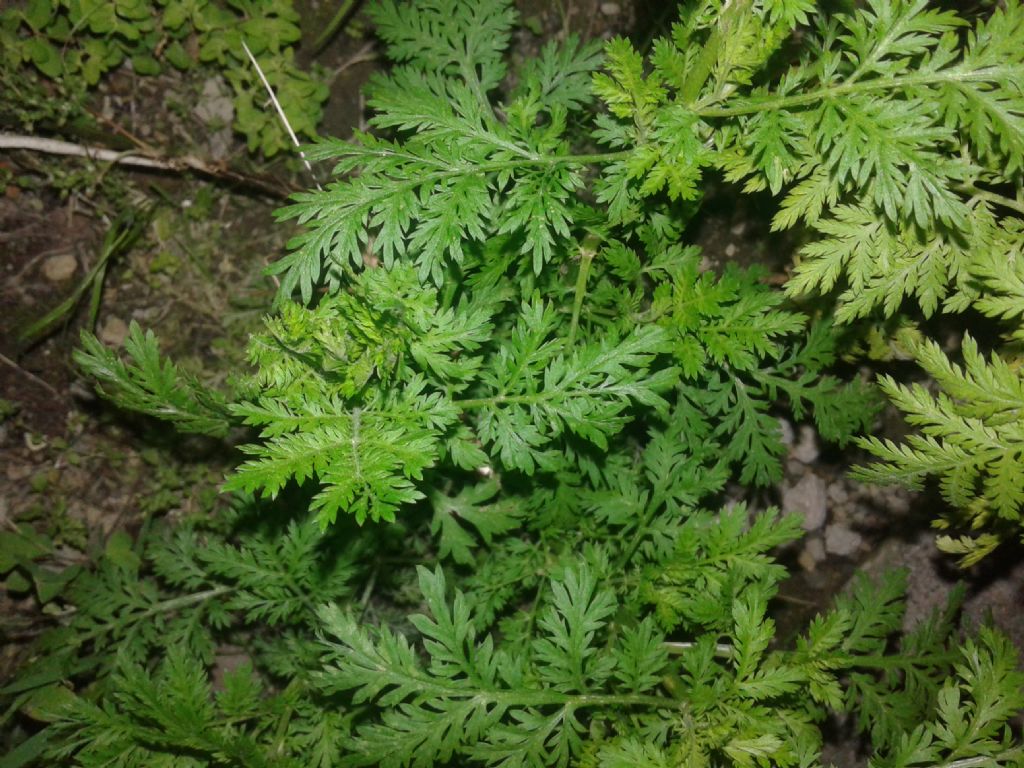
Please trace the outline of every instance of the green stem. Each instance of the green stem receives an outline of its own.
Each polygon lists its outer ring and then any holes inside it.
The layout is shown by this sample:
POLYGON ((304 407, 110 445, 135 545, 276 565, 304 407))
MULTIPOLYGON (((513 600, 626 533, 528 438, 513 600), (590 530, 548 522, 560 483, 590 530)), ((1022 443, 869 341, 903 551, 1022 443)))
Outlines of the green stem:
POLYGON ((1013 210, 1024 215, 1024 201, 1018 199, 1014 199, 992 192, 977 187, 973 184, 963 184, 957 189, 978 199, 985 200, 993 203, 1013 210))
MULTIPOLYGON (((766 111, 786 109, 811 104, 841 95, 928 85, 955 82, 991 82, 999 77, 998 67, 989 67, 982 70, 964 70, 957 68, 939 73, 922 73, 860 81, 849 81, 790 96, 770 96, 740 101, 736 106, 720 108, 710 107, 695 110, 696 115, 706 118, 723 118, 747 115, 766 111)), ((1004 73, 1008 78, 1011 73, 1004 73)))
POLYGON ((377 148, 367 151, 344 151, 332 156, 338 158, 359 157, 396 158, 408 161, 433 165, 444 170, 419 178, 416 183, 422 183, 429 180, 438 180, 473 173, 487 173, 514 169, 523 166, 552 166, 568 164, 602 164, 629 157, 633 154, 633 150, 622 150, 614 152, 564 155, 556 154, 542 155, 530 153, 513 144, 508 144, 499 140, 487 140, 494 146, 504 149, 512 147, 519 158, 512 160, 495 161, 454 168, 438 160, 419 156, 391 148, 377 148))
MULTIPOLYGON (((572 164, 582 165, 608 163, 629 157, 632 153, 628 151, 575 155, 549 155, 526 157, 521 159, 489 162, 474 165, 460 166, 422 175, 402 182, 390 185, 378 192, 367 195, 351 205, 371 206, 403 192, 426 187, 432 183, 465 176, 494 173, 529 166, 552 166, 572 164)), ((333 188, 311 193, 316 197, 333 197, 333 188)), ((369 153, 350 153, 341 156, 364 155, 369 153)), ((383 152, 374 152, 379 156, 384 156, 383 152)), ((389 155, 396 154, 389 151, 389 155)))
POLYGON ((497 405, 508 404, 535 404, 542 401, 548 397, 543 393, 534 393, 536 394, 516 395, 505 395, 501 394, 489 397, 460 399, 452 401, 454 405, 462 409, 467 410, 490 407, 497 405))
POLYGON ((314 43, 312 49, 314 54, 319 53, 323 47, 327 44, 353 10, 357 0, 343 0, 335 14, 324 30, 314 43))
POLYGON ((960 654, 952 652, 910 656, 884 656, 880 655, 852 656, 849 659, 851 666, 888 670, 914 666, 936 666, 953 664, 960 658, 960 654))
POLYGON ((692 67, 688 71, 680 92, 680 98, 684 104, 690 104, 696 101, 697 97, 711 75, 712 69, 717 62, 722 41, 728 39, 732 33, 732 21, 745 10, 749 0, 733 0, 722 12, 721 18, 715 28, 709 36, 692 67))
POLYGON ((568 340, 568 347, 573 346, 578 327, 579 319, 584 299, 586 295, 586 285, 592 262, 595 256, 599 238, 593 234, 587 234, 580 248, 580 264, 574 291, 574 302, 568 340))
MULTIPOLYGON (((163 613, 168 613, 179 609, 206 602, 214 598, 235 591, 236 587, 222 586, 195 593, 162 601, 136 615, 128 617, 121 623, 135 623, 163 613)), ((80 645, 104 634, 110 630, 110 626, 104 625, 80 636, 74 640, 75 644, 80 645)))
POLYGON ((274 750, 277 755, 284 755, 288 734, 288 726, 294 711, 294 707, 289 701, 289 696, 294 696, 296 690, 304 686, 297 679, 292 681, 282 693, 280 698, 286 703, 277 724, 275 736, 275 746, 274 750))
MULTIPOLYGON (((478 690, 473 693, 473 699, 486 700, 503 704, 507 707, 571 706, 578 709, 596 707, 621 707, 636 706, 656 708, 676 707, 679 703, 665 697, 640 694, 569 694, 551 690, 535 691, 498 691, 478 690)), ((466 696, 465 689, 452 690, 445 687, 444 696, 450 696, 454 693, 461 698, 466 696)))
MULTIPOLYGON (((662 644, 670 654, 681 654, 696 647, 697 643, 686 641, 667 641, 662 644)), ((734 646, 726 643, 719 643, 715 645, 714 656, 721 658, 732 658, 735 652, 734 646)))
POLYGON ((996 755, 987 756, 981 755, 969 758, 958 759, 951 762, 945 762, 937 764, 931 768, 996 768, 1002 765, 1009 765, 1009 760, 1019 757, 1022 751, 1020 747, 1015 747, 996 755))
POLYGON ((392 668, 380 668, 382 684, 406 688, 410 691, 416 691, 418 696, 427 697, 433 696, 445 700, 471 700, 479 704, 497 704, 505 708, 522 707, 570 706, 576 709, 596 707, 630 707, 635 706, 662 709, 679 707, 681 703, 667 697, 644 694, 585 694, 567 693, 551 689, 537 690, 481 688, 468 688, 453 684, 447 684, 420 672, 406 670, 398 671, 392 668))
MULTIPOLYGON (((534 405, 560 397, 565 397, 566 389, 555 389, 519 395, 500 394, 489 397, 461 399, 451 401, 454 406, 464 410, 492 407, 507 404, 534 405)), ((579 395, 594 396, 622 393, 622 390, 611 386, 605 387, 600 386, 590 387, 577 386, 571 391, 579 395)))

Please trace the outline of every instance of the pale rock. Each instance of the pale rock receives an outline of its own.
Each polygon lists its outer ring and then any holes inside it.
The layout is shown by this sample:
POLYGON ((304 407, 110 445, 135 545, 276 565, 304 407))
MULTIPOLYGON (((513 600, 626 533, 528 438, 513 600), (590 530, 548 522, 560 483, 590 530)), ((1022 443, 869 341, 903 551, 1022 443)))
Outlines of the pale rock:
POLYGON ((779 438, 782 445, 790 446, 793 444, 795 437, 792 424, 784 418, 779 418, 780 433, 779 438))
POLYGON ((901 489, 891 489, 893 493, 886 499, 888 512, 897 514, 906 514, 910 509, 910 497, 901 489))
POLYGON ((614 2, 605 2, 600 5, 600 10, 603 15, 611 17, 616 16, 621 12, 621 8, 619 4, 614 2))
POLYGON ((69 254, 60 254, 49 257, 43 262, 42 271, 46 279, 52 282, 63 282, 70 278, 75 272, 77 268, 77 261, 73 255, 69 254))
POLYGON ((13 463, 8 465, 5 472, 7 479, 13 482, 18 482, 26 480, 36 470, 31 464, 15 464, 13 463))
POLYGON ((820 450, 818 444, 816 431, 808 425, 801 425, 798 438, 790 451, 792 457, 805 464, 811 464, 820 456, 820 450))
POLYGON ((105 320, 98 333, 98 337, 106 344, 110 346, 118 347, 122 345, 128 334, 129 330, 128 325, 122 320, 115 316, 110 316, 105 320))
POLYGON ((733 243, 729 243, 724 250, 725 255, 729 258, 733 258, 738 251, 737 246, 733 243))
POLYGON ((804 571, 811 572, 816 571, 816 563, 811 555, 806 550, 802 550, 797 557, 797 563, 804 571))
POLYGON ((839 524, 832 524, 825 530, 825 548, 827 552, 841 556, 849 556, 855 554, 864 542, 862 536, 845 525, 839 524))
POLYGON ((825 560, 826 556, 826 551, 824 543, 820 537, 815 536, 808 539, 804 549, 815 562, 819 563, 825 560))
POLYGON ((208 127, 207 142, 211 156, 217 160, 225 160, 230 153, 232 140, 232 125, 234 118, 234 104, 230 89, 222 77, 212 77, 204 81, 195 112, 196 117, 208 127))
POLYGON ((828 486, 828 500, 834 505, 841 505, 846 503, 849 499, 849 493, 844 484, 838 482, 828 486))
POLYGON ((802 526, 804 530, 811 531, 821 528, 825 524, 827 504, 827 490, 825 481, 816 475, 808 472, 794 485, 786 488, 782 494, 782 507, 785 512, 793 512, 801 514, 803 518, 802 526))
POLYGON ((798 562, 803 569, 810 572, 816 570, 817 565, 825 560, 826 556, 825 546, 820 538, 816 536, 809 538, 798 556, 798 562))

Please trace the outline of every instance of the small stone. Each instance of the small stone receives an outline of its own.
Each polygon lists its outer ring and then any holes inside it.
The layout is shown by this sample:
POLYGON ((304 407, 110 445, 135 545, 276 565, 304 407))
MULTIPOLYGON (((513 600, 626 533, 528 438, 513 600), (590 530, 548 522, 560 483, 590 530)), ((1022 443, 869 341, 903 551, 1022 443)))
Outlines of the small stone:
POLYGON ((807 469, 805 465, 793 459, 787 459, 784 465, 784 476, 791 478, 798 478, 806 474, 807 469))
POLYGON ((108 345, 118 347, 122 345, 129 332, 129 328, 125 322, 116 316, 110 316, 105 321, 99 331, 98 335, 101 341, 108 345))
POLYGON ((225 125, 230 125, 234 117, 234 104, 227 86, 221 77, 211 77, 204 82, 199 100, 194 111, 195 116, 209 126, 219 128, 225 125))
POLYGON ((730 233, 737 237, 742 236, 746 228, 746 222, 740 222, 733 225, 730 229, 730 233))
POLYGON ((621 12, 620 4, 613 2, 605 2, 600 5, 600 10, 603 15, 611 17, 616 16, 621 12))
POLYGON ((69 254, 61 254, 50 257, 43 262, 42 271, 47 280, 54 282, 64 282, 74 274, 77 269, 77 261, 73 255, 69 254))
POLYGON ((829 486, 827 494, 830 502, 834 505, 841 505, 846 503, 849 499, 849 492, 843 483, 837 482, 829 486))
POLYGON ((800 552, 797 558, 798 565, 805 571, 812 572, 816 570, 816 563, 813 558, 806 549, 800 552))
POLYGON ((799 430, 799 436, 795 444, 791 450, 791 456, 805 464, 810 464, 814 462, 820 454, 817 438, 817 434, 813 428, 807 425, 802 425, 799 430))
POLYGON ((815 536, 808 539, 804 549, 815 562, 819 563, 825 560, 826 556, 826 551, 825 546, 820 537, 815 536))
MULTIPOLYGON (((855 516, 851 513, 851 505, 845 504, 841 505, 834 505, 830 506, 830 520, 835 523, 844 523, 855 516)), ((861 517, 857 514, 858 519, 861 517)))
POLYGON ((843 556, 851 556, 859 550, 863 542, 861 535, 842 524, 832 524, 825 530, 825 548, 828 553, 843 556))
POLYGON ((825 524, 827 504, 826 484, 824 480, 816 475, 809 473, 803 476, 795 485, 785 489, 782 494, 782 504, 784 511, 799 513, 804 517, 802 525, 804 530, 811 531, 821 528, 825 524))
POLYGON ((793 427, 787 419, 783 418, 779 419, 780 432, 779 439, 782 444, 788 446, 792 445, 795 437, 793 427))
POLYGON ((197 118, 206 125, 208 150, 215 160, 225 160, 231 151, 232 133, 232 125, 234 118, 234 102, 226 82, 221 77, 212 77, 205 81, 194 113, 197 118))
POLYGON ((890 513, 901 514, 907 514, 910 510, 910 498, 906 493, 899 489, 893 489, 892 493, 887 499, 887 506, 890 513))
POLYGON ((734 257, 738 250, 737 246, 733 243, 729 243, 724 250, 725 255, 729 258, 734 257))
POLYGON ((26 464, 12 464, 8 465, 5 473, 8 480, 15 482, 23 481, 36 471, 32 465, 26 464))
POLYGON ((819 537, 815 536, 808 539, 804 547, 799 554, 797 559, 799 564, 805 571, 812 572, 816 570, 817 565, 825 560, 826 554, 825 547, 822 541, 819 537))

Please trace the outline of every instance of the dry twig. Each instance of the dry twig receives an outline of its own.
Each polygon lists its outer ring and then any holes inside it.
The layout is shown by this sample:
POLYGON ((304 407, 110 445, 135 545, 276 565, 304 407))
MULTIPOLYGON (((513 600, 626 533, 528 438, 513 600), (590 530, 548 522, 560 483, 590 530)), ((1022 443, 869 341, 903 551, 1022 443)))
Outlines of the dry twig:
POLYGON ((84 157, 99 162, 106 162, 146 169, 181 173, 189 170, 214 179, 254 188, 265 194, 278 198, 284 198, 296 190, 289 188, 280 180, 254 176, 211 163, 190 155, 174 158, 167 158, 137 151, 120 152, 101 147, 80 145, 70 142, 40 137, 0 133, 0 150, 25 150, 49 154, 84 157))

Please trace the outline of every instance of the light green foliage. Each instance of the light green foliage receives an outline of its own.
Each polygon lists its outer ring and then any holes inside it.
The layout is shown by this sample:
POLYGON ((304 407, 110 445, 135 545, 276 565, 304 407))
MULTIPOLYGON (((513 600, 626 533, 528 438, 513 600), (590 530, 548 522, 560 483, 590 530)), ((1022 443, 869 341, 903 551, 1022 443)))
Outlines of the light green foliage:
POLYGON ((926 0, 869 3, 865 9, 834 16, 811 35, 804 59, 768 84, 750 88, 751 74, 761 68, 794 23, 805 21, 808 6, 785 2, 777 8, 759 8, 757 3, 735 3, 719 13, 715 2, 700 3, 673 30, 672 37, 655 43, 650 74, 644 77, 638 57, 624 40, 613 43, 609 75, 597 75, 594 86, 619 120, 599 119, 598 139, 614 147, 634 147, 628 158, 608 164, 602 196, 625 219, 641 199, 667 186, 670 196, 694 197, 703 166, 716 166, 750 190, 765 189, 785 194, 775 227, 789 227, 802 220, 818 227, 825 237, 806 246, 788 291, 795 296, 830 290, 844 277, 848 283, 839 317, 859 317, 878 307, 894 314, 905 295, 916 297, 927 314, 933 312, 1000 228, 992 206, 1004 202, 1019 211, 1021 205, 986 190, 981 184, 1019 183, 1024 155, 1024 60, 1019 41, 1024 25, 1024 12, 1016 1, 975 26, 964 42, 956 33, 965 23, 951 12, 928 8, 926 0), (692 44, 706 34, 704 49, 692 44))
MULTIPOLYGON (((610 47, 609 74, 595 76, 595 86, 616 119, 599 118, 596 138, 614 148, 631 148, 627 156, 607 164, 599 194, 612 216, 625 222, 636 218, 644 199, 667 188, 668 197, 695 198, 703 167, 716 167, 749 190, 767 189, 784 198, 773 224, 778 230, 807 222, 819 235, 803 247, 786 291, 792 298, 839 291, 835 320, 845 323, 877 313, 894 317, 910 298, 927 318, 938 311, 961 312, 972 307, 1020 326, 1024 196, 1024 6, 1012 1, 972 24, 923 0, 877 0, 851 12, 834 14, 806 33, 804 53, 790 68, 753 80, 794 23, 804 23, 809 9, 801 4, 697 3, 675 27, 671 38, 655 43, 648 74, 628 43, 619 40, 610 47)), ((861 476, 918 483, 928 473, 944 476, 946 497, 966 510, 965 520, 977 528, 992 514, 1019 521, 1021 499, 1000 489, 1020 477, 1024 463, 1005 435, 1020 426, 1019 410, 1010 404, 995 418, 1005 420, 999 436, 946 414, 922 416, 930 402, 923 392, 912 396, 885 381, 883 388, 913 422, 929 424, 924 437, 903 447, 875 442, 867 444, 887 463, 861 476), (981 441, 988 448, 959 466, 950 451, 966 453, 981 441), (983 488, 973 482, 991 471, 993 480, 983 488)), ((968 409, 987 409, 985 396, 948 392, 968 409)), ((918 360, 930 373, 939 363, 932 354, 918 360)), ((983 549, 991 549, 996 539, 986 533, 983 549)), ((743 404, 729 403, 732 414, 743 404)))
POLYGON ((1009 732, 1004 725, 1004 714, 1024 706, 1024 676, 1019 672, 1018 653, 1006 639, 983 629, 977 641, 967 641, 961 651, 962 657, 955 666, 955 676, 945 681, 937 694, 935 710, 882 754, 871 761, 872 768, 896 768, 956 763, 961 761, 996 766, 1015 766, 1020 764, 1022 753, 1020 746, 1013 743, 1009 732))
MULTIPOLYGON (((947 308, 955 312, 969 307, 1007 324, 1006 346, 986 356, 970 333, 964 336, 960 352, 963 362, 955 363, 935 341, 912 341, 905 345, 919 365, 934 379, 939 389, 938 395, 920 385, 905 386, 886 376, 880 380, 883 391, 921 433, 910 436, 904 444, 872 439, 862 443, 881 461, 856 470, 857 476, 877 482, 897 482, 918 489, 929 476, 938 476, 941 494, 956 510, 935 523, 943 529, 953 524, 981 533, 939 537, 940 548, 962 555, 962 565, 975 564, 1006 538, 1019 534, 1024 521, 1024 495, 1021 491, 1024 467, 1021 445, 1024 435, 1024 383, 1018 344, 1024 333, 1024 258, 1024 218, 1005 218, 986 236, 987 241, 972 253, 973 259, 961 276, 962 291, 946 300, 947 308)), ((988 224, 986 216, 977 216, 981 227, 988 224)))
POLYGON ((281 296, 288 296, 297 288, 308 303, 313 285, 323 278, 336 289, 345 273, 362 267, 369 254, 380 258, 386 268, 408 253, 422 280, 440 284, 447 268, 464 264, 466 248, 496 234, 513 233, 536 274, 553 258, 553 249, 568 238, 573 194, 581 185, 582 162, 568 160, 567 113, 589 101, 588 70, 596 61, 595 47, 569 39, 561 49, 549 44, 538 63, 528 69, 504 105, 505 119, 500 119, 488 95, 506 74, 502 52, 507 48, 513 14, 508 4, 489 0, 475 4, 441 0, 410 5, 380 4, 374 15, 392 57, 406 64, 371 80, 368 102, 377 112, 369 124, 379 129, 397 129, 409 135, 399 142, 358 134, 353 142, 324 141, 308 153, 311 160, 334 160, 337 175, 359 168, 359 175, 332 184, 323 192, 300 195, 280 215, 312 224, 293 244, 297 250, 274 265, 270 271, 283 274, 281 296))
POLYGON ((748 527, 748 509, 740 505, 713 516, 699 512, 691 514, 674 535, 674 552, 665 560, 658 561, 646 571, 641 593, 643 600, 653 605, 658 621, 667 631, 682 627, 688 630, 699 627, 727 630, 731 608, 737 598, 753 586, 770 591, 774 584, 784 578, 786 570, 772 560, 770 550, 800 538, 799 519, 795 516, 779 518, 776 509, 761 515, 748 527))
MULTIPOLYGON (((1011 365, 996 355, 987 360, 968 334, 963 341, 964 365, 953 364, 937 344, 926 340, 912 350, 917 361, 935 380, 941 391, 935 395, 919 384, 905 386, 886 376, 881 381, 882 389, 922 434, 911 435, 903 445, 868 437, 861 443, 882 461, 856 470, 856 474, 865 479, 884 482, 899 482, 919 489, 927 476, 939 475, 942 494, 953 507, 966 510, 975 528, 983 525, 998 528, 1000 524, 1019 523, 1024 502, 1024 463, 1020 460, 1024 444, 1024 384, 1019 365, 1011 365)), ((945 540, 945 546, 965 554, 965 563, 975 562, 997 542, 987 535, 969 547, 970 539, 945 540)))
POLYGON ((798 419, 810 411, 822 435, 841 444, 870 418, 875 408, 871 392, 857 381, 845 385, 821 371, 833 363, 835 339, 827 322, 808 324, 806 316, 779 308, 784 298, 758 283, 758 270, 741 271, 730 265, 721 276, 699 271, 699 253, 690 248, 674 257, 662 256, 659 260, 671 282, 662 283, 654 292, 650 312, 673 334, 673 353, 681 365, 686 383, 681 390, 681 401, 695 406, 715 424, 713 433, 720 441, 725 458, 742 463, 741 481, 763 484, 780 478, 778 424, 768 411, 771 404, 784 394, 798 419), (800 331, 806 334, 799 343, 791 338, 800 331))
MULTIPOLYGON (((972 196, 974 164, 943 159, 964 118, 956 92, 989 116, 1000 103, 1012 128, 1015 113, 1005 39, 1015 3, 959 42, 956 17, 913 3, 877 3, 790 34, 818 17, 806 0, 694 2, 646 61, 627 41, 610 41, 600 74, 596 49, 570 38, 511 73, 505 64, 515 18, 510 0, 380 2, 371 13, 396 67, 372 79, 373 135, 320 142, 309 155, 336 163, 336 179, 323 190, 299 195, 280 215, 303 225, 288 254, 269 269, 282 280, 274 312, 249 342, 250 368, 216 396, 160 358, 155 338, 133 330, 125 361, 90 338, 78 359, 115 401, 204 433, 251 427, 227 490, 266 497, 225 522, 178 529, 75 580, 74 615, 45 642, 51 678, 88 681, 71 706, 50 712, 50 758, 87 765, 155 763, 391 766, 809 768, 821 760, 823 721, 845 712, 880 766, 1012 764, 1019 759, 1020 684, 1011 647, 990 627, 973 636, 957 625, 957 602, 903 635, 903 575, 857 580, 801 632, 778 633, 772 603, 787 572, 772 553, 801 535, 798 517, 723 500, 728 481, 764 485, 781 475, 780 411, 814 423, 823 437, 842 444, 867 428, 877 408, 870 386, 829 373, 845 337, 826 311, 792 308, 757 268, 711 268, 684 242, 706 168, 775 192, 817 182, 821 204, 800 209, 792 190, 783 215, 860 229, 869 212, 884 223, 834 271, 852 286, 841 321, 898 301, 883 287, 861 308, 854 303, 875 283, 938 303, 997 297, 984 311, 1015 318, 1018 269, 988 250, 944 293, 927 280, 896 280, 885 259, 931 237, 957 248, 974 232, 993 244, 1017 231, 968 212, 988 210, 988 198, 972 196), (222 685, 207 681, 224 647, 241 647, 253 666, 222 685), (776 65, 803 39, 806 55, 780 75, 776 65), (154 712, 154 692, 163 690, 168 706, 154 712)), ((984 439, 1015 429, 1006 407, 1020 393, 1015 368, 974 352, 961 371, 924 343, 917 350, 948 394, 933 400, 907 390, 939 423, 954 416, 984 439)), ((1017 157, 1003 127, 990 122, 970 135, 992 161, 1017 157)), ((1000 477, 1004 463, 979 450, 967 483, 1000 477)), ((1015 502, 1003 477, 992 500, 1015 502)), ((953 445, 949 430, 925 445, 953 445)))
POLYGON ((130 362, 126 363, 91 334, 83 333, 82 348, 74 353, 75 360, 98 384, 101 390, 121 407, 175 422, 183 431, 224 437, 229 426, 223 398, 161 356, 158 340, 151 331, 144 331, 132 320, 125 343, 125 350, 130 362))
MULTIPOLYGON (((210 66, 225 77, 234 91, 235 129, 246 136, 249 149, 271 156, 292 144, 274 111, 265 109, 266 92, 242 47, 243 40, 257 58, 296 133, 314 138, 327 92, 326 85, 296 65, 293 51, 300 38, 299 17, 290 0, 117 0, 31 0, 0 13, 0 69, 30 78, 37 73, 66 90, 75 101, 117 67, 129 62, 136 75, 152 76, 167 70, 186 71, 210 66)), ((53 108, 41 105, 35 113, 21 108, 26 89, 13 82, 13 103, 4 106, 26 121, 52 116, 53 108)))

